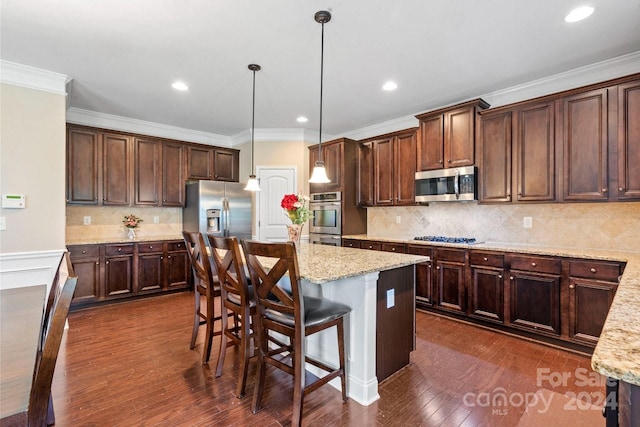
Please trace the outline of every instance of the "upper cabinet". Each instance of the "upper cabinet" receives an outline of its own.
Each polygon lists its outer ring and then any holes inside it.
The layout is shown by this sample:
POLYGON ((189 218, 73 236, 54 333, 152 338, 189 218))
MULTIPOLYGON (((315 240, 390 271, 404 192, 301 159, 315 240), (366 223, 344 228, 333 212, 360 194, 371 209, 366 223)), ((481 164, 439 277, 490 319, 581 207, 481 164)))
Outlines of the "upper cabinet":
POLYGON ((237 182, 239 175, 239 150, 176 141, 73 125, 67 125, 67 204, 104 205, 121 205, 183 207, 185 202, 185 183, 187 179, 208 179, 237 182))
POLYGON ((479 173, 479 202, 484 203, 507 202, 554 202, 640 200, 640 172, 636 166, 640 161, 640 74, 627 77, 480 112, 478 133, 479 173))
MULTIPOLYGON (((341 138, 336 140, 326 142, 322 144, 322 159, 325 165, 326 172, 330 182, 324 184, 310 183, 310 193, 316 193, 338 191, 345 191, 345 181, 351 189, 355 183, 355 174, 353 164, 356 160, 357 142, 346 138, 341 138), (345 174, 349 175, 347 180, 345 174)), ((316 162, 319 158, 319 149, 318 145, 309 146, 309 171, 312 172, 316 162)))
POLYGON ((411 205, 415 204, 415 176, 416 128, 413 128, 367 139, 360 142, 357 166, 359 179, 358 188, 358 198, 357 202, 359 206, 374 206, 411 205))
POLYGON ((131 155, 130 140, 128 136, 103 132, 94 129, 79 127, 69 127, 67 131, 67 203, 72 204, 107 205, 130 205, 130 161, 131 155))
POLYGON ((419 122, 419 134, 417 144, 417 170, 422 171, 453 167, 470 166, 475 165, 475 143, 476 119, 478 111, 490 107, 482 98, 450 107, 417 115, 419 122))
POLYGON ((213 180, 239 182, 239 151, 237 150, 212 147, 208 147, 200 145, 189 145, 187 148, 187 179, 200 180, 213 180))

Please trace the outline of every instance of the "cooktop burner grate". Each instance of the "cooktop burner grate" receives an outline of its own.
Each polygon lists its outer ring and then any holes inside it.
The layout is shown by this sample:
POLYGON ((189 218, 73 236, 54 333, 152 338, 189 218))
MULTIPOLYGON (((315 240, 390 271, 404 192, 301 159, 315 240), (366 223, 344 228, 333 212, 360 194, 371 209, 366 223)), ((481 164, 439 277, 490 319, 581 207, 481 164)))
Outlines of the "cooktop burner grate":
POLYGON ((469 244, 473 244, 478 243, 475 238, 461 237, 434 236, 418 236, 413 238, 414 240, 435 242, 448 243, 469 244))

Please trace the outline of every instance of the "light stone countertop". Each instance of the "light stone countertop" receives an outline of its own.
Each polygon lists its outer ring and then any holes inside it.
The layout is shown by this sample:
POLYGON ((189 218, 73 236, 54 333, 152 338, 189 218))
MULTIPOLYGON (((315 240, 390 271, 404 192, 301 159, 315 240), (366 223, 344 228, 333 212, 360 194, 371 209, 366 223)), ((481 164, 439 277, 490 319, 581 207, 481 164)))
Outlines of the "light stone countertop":
POLYGON ((592 368, 601 374, 640 386, 640 252, 612 251, 593 249, 570 248, 491 242, 487 242, 470 245, 415 241, 411 238, 391 238, 372 235, 349 235, 342 238, 401 243, 422 244, 432 246, 455 247, 470 249, 503 251, 532 254, 617 261, 623 261, 627 263, 597 345, 591 359, 592 368))
POLYGON ((129 243, 134 243, 158 241, 179 240, 183 240, 183 236, 178 234, 172 234, 170 235, 140 236, 138 236, 134 239, 130 239, 126 236, 109 238, 97 238, 75 239, 67 240, 66 245, 95 244, 129 243))

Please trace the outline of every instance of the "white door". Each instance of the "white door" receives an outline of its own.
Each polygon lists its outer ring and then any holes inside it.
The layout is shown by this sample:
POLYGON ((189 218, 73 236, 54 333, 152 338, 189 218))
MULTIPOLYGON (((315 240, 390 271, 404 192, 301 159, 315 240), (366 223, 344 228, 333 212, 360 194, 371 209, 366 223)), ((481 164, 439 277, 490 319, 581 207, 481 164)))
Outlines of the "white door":
POLYGON ((286 225, 291 223, 280 204, 282 199, 285 194, 296 194, 296 174, 297 172, 295 167, 283 167, 279 168, 265 167, 257 167, 256 172, 259 180, 261 191, 258 193, 257 198, 258 240, 267 241, 285 241, 288 239, 286 225))

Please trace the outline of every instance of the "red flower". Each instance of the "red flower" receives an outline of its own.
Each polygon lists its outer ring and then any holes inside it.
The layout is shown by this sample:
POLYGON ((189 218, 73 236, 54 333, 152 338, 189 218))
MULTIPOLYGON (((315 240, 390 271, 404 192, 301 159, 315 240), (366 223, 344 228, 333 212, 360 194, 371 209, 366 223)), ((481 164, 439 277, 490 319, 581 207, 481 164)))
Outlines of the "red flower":
POLYGON ((281 202, 281 207, 284 209, 288 211, 295 211, 297 208, 294 204, 298 203, 298 196, 293 194, 287 194, 289 195, 284 195, 284 196, 281 202))

